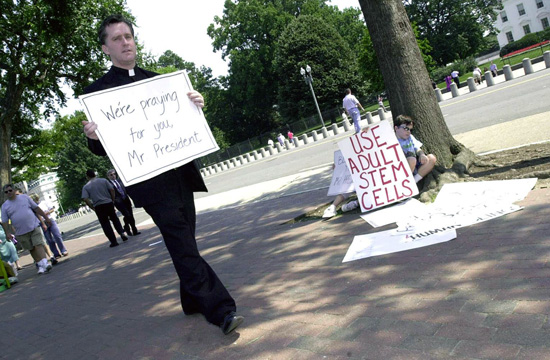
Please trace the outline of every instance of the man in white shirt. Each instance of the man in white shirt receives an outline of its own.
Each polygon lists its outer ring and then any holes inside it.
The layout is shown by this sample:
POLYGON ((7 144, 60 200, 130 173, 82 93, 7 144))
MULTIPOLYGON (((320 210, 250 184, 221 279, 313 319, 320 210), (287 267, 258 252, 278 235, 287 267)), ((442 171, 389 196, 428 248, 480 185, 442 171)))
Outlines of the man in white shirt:
POLYGON ((346 91, 346 95, 343 100, 343 106, 346 111, 353 121, 356 134, 362 130, 361 129, 359 124, 361 115, 358 107, 364 110, 364 109, 360 103, 352 93, 349 87, 346 91))
POLYGON ((50 248, 56 259, 62 256, 68 256, 68 252, 64 244, 61 233, 56 222, 56 217, 55 208, 53 204, 49 201, 45 199, 39 202, 40 198, 37 194, 33 194, 31 197, 51 220, 50 224, 44 232, 45 237, 50 248))

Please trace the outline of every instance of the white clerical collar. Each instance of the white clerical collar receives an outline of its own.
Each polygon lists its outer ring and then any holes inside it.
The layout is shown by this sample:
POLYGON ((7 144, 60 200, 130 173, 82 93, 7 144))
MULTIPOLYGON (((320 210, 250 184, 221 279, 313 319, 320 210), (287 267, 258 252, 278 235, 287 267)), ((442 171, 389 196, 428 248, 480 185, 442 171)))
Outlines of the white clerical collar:
POLYGON ((135 76, 135 72, 134 69, 130 69, 128 70, 129 72, 129 76, 131 77, 135 76))

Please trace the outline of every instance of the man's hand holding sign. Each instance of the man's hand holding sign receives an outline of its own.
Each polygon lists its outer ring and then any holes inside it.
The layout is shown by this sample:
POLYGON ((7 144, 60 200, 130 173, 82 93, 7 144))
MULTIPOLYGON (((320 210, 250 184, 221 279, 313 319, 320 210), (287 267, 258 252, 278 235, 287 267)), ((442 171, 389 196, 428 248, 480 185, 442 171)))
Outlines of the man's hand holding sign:
POLYGON ((365 129, 361 132, 343 140, 338 143, 346 162, 348 168, 351 173, 362 211, 367 211, 411 197, 418 194, 418 189, 403 152, 390 125, 386 120, 378 124, 365 129))
POLYGON ((83 122, 85 134, 90 138, 100 140, 125 185, 131 185, 145 180, 219 149, 200 109, 205 104, 202 95, 192 90, 189 80, 185 72, 177 72, 144 80, 115 88, 81 96, 89 122, 83 122))

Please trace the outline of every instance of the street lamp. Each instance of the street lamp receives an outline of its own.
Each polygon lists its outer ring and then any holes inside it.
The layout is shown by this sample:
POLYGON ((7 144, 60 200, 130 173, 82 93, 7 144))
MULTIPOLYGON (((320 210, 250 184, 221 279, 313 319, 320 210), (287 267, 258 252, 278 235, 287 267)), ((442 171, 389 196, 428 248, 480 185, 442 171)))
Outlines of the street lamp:
POLYGON ((304 77, 304 81, 309 85, 315 104, 323 129, 325 126, 324 121, 321 114, 315 94, 313 88, 312 84, 313 80, 311 74, 311 67, 308 65, 306 65, 306 69, 302 68, 300 68, 300 72, 303 77, 304 77))

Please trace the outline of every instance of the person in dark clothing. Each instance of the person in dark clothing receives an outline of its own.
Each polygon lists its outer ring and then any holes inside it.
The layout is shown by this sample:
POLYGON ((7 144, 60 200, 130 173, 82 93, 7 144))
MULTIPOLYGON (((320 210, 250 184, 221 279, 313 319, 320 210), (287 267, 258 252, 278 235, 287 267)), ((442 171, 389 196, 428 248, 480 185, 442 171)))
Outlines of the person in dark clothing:
POLYGON ((119 245, 111 225, 112 223, 124 242, 128 240, 128 239, 116 214, 114 205, 115 193, 113 185, 107 180, 103 178, 97 178, 94 170, 89 169, 86 173, 88 181, 82 190, 82 198, 86 203, 96 214, 105 235, 110 242, 110 247, 115 247, 119 245))
MULTIPOLYGON (((207 190, 196 162, 194 161, 165 172, 150 179, 127 187, 126 190, 133 200, 136 207, 143 207, 159 228, 180 280, 180 294, 182 307, 185 314, 201 313, 211 323, 221 327, 224 334, 229 334, 243 322, 244 318, 236 314, 236 303, 213 270, 199 254, 195 237, 195 223, 196 217, 193 192, 207 190)), ((103 52, 110 57, 113 65, 107 73, 85 89, 85 93, 90 93, 127 84, 156 76, 156 73, 136 67, 136 47, 132 23, 119 15, 112 15, 103 20, 98 33, 103 52)), ((82 121, 90 150, 95 154, 105 156, 106 152, 96 135, 97 123, 82 121)), ((187 95, 196 106, 204 107, 204 100, 201 94, 192 90, 187 95)))
POLYGON ((117 179, 117 175, 115 169, 111 169, 107 172, 107 176, 109 180, 113 185, 115 192, 115 199, 114 203, 115 207, 119 210, 123 217, 124 224, 123 228, 127 234, 134 236, 141 234, 138 230, 135 223, 135 219, 133 215, 132 204, 129 195, 128 195, 125 187, 121 181, 117 179))

